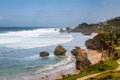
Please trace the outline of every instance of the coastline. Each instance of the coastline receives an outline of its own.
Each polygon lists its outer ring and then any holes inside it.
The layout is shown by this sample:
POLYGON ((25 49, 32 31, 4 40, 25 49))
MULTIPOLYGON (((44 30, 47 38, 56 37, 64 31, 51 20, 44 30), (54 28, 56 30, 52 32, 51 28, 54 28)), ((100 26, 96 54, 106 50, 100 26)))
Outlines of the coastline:
POLYGON ((23 72, 21 73, 8 75, 6 76, 0 77, 0 80, 10 80, 8 79, 13 80, 54 80, 64 74, 65 75, 74 73, 76 70, 75 63, 75 59, 76 58, 72 57, 69 59, 72 60, 65 65, 61 65, 61 67, 59 66, 60 67, 55 67, 52 72, 52 70, 48 70, 41 72, 41 68, 40 70, 39 68, 32 71, 23 72))
MULTIPOLYGON (((41 79, 44 80, 46 80, 46 74, 45 75, 39 74, 33 74, 36 73, 35 71, 31 71, 29 72, 30 71, 26 72, 20 73, 20 76, 18 72, 18 75, 16 74, 7 75, 9 76, 7 77, 2 76, 5 78, 1 78, 0 76, 0 80, 10 80, 8 79, 15 80, 40 80, 40 79, 45 77, 45 79, 41 79), (24 77, 21 77, 22 76, 24 77)), ((70 51, 72 48, 73 50, 73 46, 82 46, 80 45, 81 43, 84 44, 83 41, 85 41, 87 39, 93 37, 90 35, 91 36, 86 36, 82 37, 84 36, 80 33, 72 33, 72 34, 74 38, 73 40, 67 43, 65 43, 62 45, 68 48, 68 53, 66 53, 67 56, 71 56, 70 51), (79 43, 78 43, 80 39, 81 40, 83 40, 79 43)), ((74 64, 74 68, 73 66, 68 68, 61 68, 61 71, 59 68, 59 71, 54 72, 50 74, 47 74, 48 75, 47 78, 49 77, 49 80, 52 80, 57 78, 63 74, 63 73, 66 74, 70 74, 70 75, 77 72, 75 72, 76 70, 75 66, 74 64)), ((37 69, 35 69, 39 71, 36 72, 38 72, 40 71, 37 69)), ((83 44, 82 47, 84 47, 83 44)), ((73 63, 75 64, 75 62, 73 63)))
POLYGON ((48 75, 47 74, 42 76, 41 75, 31 76, 25 76, 21 78, 17 79, 14 80, 54 80, 59 77, 61 77, 62 74, 63 76, 63 72, 66 76, 66 74, 70 74, 74 72, 75 72, 76 68, 74 67, 72 67, 68 69, 63 69, 59 71, 57 71, 48 75))

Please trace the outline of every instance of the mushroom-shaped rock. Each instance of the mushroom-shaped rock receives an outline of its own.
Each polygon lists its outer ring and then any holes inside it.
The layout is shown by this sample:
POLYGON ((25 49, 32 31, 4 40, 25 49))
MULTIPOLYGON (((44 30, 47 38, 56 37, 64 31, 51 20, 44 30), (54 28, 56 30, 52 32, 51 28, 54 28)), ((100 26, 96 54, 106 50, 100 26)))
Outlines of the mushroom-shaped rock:
POLYGON ((80 49, 82 48, 74 47, 76 48, 72 50, 71 53, 75 56, 76 60, 76 69, 83 70, 86 68, 88 68, 91 64, 91 62, 89 60, 86 52, 85 49, 80 49))
POLYGON ((49 54, 47 51, 43 51, 39 53, 40 58, 41 57, 45 57, 50 55, 49 54))
POLYGON ((66 50, 62 45, 58 45, 55 49, 54 54, 57 55, 63 55, 66 51, 66 50))

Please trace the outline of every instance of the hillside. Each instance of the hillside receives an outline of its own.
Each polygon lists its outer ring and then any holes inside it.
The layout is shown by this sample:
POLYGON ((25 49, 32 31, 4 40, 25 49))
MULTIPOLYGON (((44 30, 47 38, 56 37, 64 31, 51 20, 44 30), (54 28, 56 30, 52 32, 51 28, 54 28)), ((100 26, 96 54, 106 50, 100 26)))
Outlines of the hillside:
POLYGON ((119 33, 120 29, 120 17, 115 17, 117 18, 113 18, 106 21, 92 24, 83 23, 78 25, 78 26, 73 29, 73 32, 80 32, 86 35, 88 35, 95 32, 95 33, 99 31, 103 31, 101 30, 106 31, 108 31, 112 29, 110 28, 115 28, 115 31, 116 29, 119 33))

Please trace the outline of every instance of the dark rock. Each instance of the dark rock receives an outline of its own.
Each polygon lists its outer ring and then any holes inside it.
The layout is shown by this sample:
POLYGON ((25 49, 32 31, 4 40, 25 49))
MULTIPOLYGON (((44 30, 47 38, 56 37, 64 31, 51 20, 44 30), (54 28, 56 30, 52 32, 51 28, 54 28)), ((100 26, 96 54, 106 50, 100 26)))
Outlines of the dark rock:
POLYGON ((87 55, 85 49, 81 49, 80 47, 75 47, 76 48, 71 51, 72 54, 75 56, 77 56, 78 54, 81 54, 83 56, 87 58, 87 55), (82 53, 82 54, 81 53, 82 53))
POLYGON ((71 53, 75 56, 76 60, 76 69, 81 70, 83 70, 87 68, 91 65, 91 63, 88 59, 87 54, 85 50, 77 47, 77 48, 72 50, 71 53))
POLYGON ((102 48, 105 49, 105 45, 102 40, 100 35, 96 35, 93 39, 89 39, 85 42, 85 46, 89 49, 95 50, 102 49, 102 48))
POLYGON ((65 55, 63 54, 67 51, 66 50, 62 45, 58 45, 55 49, 54 54, 57 55, 65 55))
POLYGON ((72 31, 72 29, 68 27, 67 26, 66 31, 67 33, 71 33, 72 31))
POLYGON ((95 32, 97 32, 98 26, 100 24, 91 24, 83 23, 79 25, 71 31, 76 32, 80 32, 86 35, 89 35, 95 32))
POLYGON ((43 52, 40 52, 39 56, 42 57, 50 56, 49 55, 49 53, 45 51, 41 51, 43 52))
POLYGON ((70 52, 75 56, 77 56, 78 52, 78 50, 76 49, 74 49, 70 52))
POLYGON ((63 33, 61 32, 65 32, 65 30, 61 28, 59 31, 59 32, 63 33))

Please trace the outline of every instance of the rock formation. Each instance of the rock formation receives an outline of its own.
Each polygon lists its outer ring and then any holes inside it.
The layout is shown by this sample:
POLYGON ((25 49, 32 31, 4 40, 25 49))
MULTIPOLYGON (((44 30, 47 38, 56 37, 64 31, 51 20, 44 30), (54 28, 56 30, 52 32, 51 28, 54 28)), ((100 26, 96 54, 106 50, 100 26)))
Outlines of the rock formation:
POLYGON ((40 58, 41 57, 44 57, 49 56, 49 53, 45 51, 43 51, 39 53, 40 58))
POLYGON ((105 44, 104 44, 100 35, 96 35, 93 39, 89 39, 85 42, 85 46, 89 49, 96 50, 101 49, 105 49, 105 44))
POLYGON ((80 32, 86 35, 89 35, 93 33, 93 32, 97 32, 97 26, 98 28, 99 24, 91 24, 83 23, 81 24, 80 24, 75 28, 71 31, 76 32, 80 32))
POLYGON ((64 55, 64 54, 66 51, 66 49, 61 45, 59 45, 55 48, 54 53, 56 55, 64 55))
POLYGON ((76 48, 72 50, 71 53, 75 56, 76 60, 76 69, 81 70, 83 70, 87 68, 91 65, 91 63, 88 59, 87 54, 85 50, 78 47, 74 47, 76 48))
POLYGON ((60 33, 65 32, 65 30, 61 28, 59 30, 60 33))
POLYGON ((66 27, 66 31, 67 33, 71 33, 72 31, 72 29, 68 27, 66 27))

